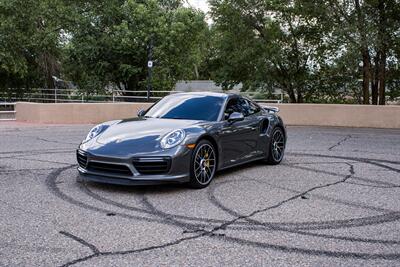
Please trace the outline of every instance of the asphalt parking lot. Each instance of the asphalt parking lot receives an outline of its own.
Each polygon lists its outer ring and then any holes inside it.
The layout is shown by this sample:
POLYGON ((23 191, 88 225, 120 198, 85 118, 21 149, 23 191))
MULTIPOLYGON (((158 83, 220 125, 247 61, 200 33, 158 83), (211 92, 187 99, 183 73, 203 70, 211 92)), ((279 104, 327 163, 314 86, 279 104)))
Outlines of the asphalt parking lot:
POLYGON ((400 130, 300 127, 288 127, 289 137, 285 159, 280 166, 267 166, 260 162, 249 164, 219 173, 211 186, 200 191, 174 185, 135 187, 109 186, 91 183, 76 183, 75 149, 91 126, 53 126, 0 123, 0 266, 243 266, 400 266, 400 130))

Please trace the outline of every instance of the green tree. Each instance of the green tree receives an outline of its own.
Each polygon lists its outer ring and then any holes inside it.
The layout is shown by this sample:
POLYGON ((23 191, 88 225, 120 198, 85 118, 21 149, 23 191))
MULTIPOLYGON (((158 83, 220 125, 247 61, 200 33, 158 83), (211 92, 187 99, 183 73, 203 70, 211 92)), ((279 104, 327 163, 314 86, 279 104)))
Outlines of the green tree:
POLYGON ((1 86, 5 87, 18 88, 45 87, 50 88, 54 88, 54 82, 52 76, 59 74, 59 59, 61 55, 61 44, 63 40, 63 19, 67 13, 62 2, 57 0, 0 0, 0 72, 1 86))
POLYGON ((372 88, 372 103, 377 103, 384 104, 386 83, 390 82, 390 89, 395 84, 399 58, 396 52, 399 36, 399 1, 377 0, 326 0, 322 1, 304 0, 287 0, 283 1, 265 0, 211 0, 215 36, 215 49, 213 77, 227 88, 240 82, 247 88, 262 88, 262 84, 283 89, 289 96, 291 102, 316 101, 328 101, 341 102, 352 101, 347 96, 354 96, 353 101, 368 104, 370 100, 370 88, 372 88))
POLYGON ((184 79, 192 77, 201 61, 201 46, 207 30, 207 26, 204 20, 204 14, 182 6, 176 1, 147 1, 143 2, 130 0, 126 1, 115 0, 109 1, 91 1, 76 6, 78 17, 70 32, 70 40, 65 49, 66 53, 64 69, 70 78, 78 83, 81 88, 101 88, 111 83, 123 89, 130 90, 144 90, 146 85, 148 47, 151 41, 154 47, 153 51, 154 63, 154 89, 162 90, 171 89, 177 79, 184 79))
POLYGON ((317 5, 325 10, 325 14, 318 19, 320 23, 326 26, 326 35, 330 34, 330 39, 331 43, 341 44, 335 48, 349 50, 358 49, 362 68, 362 81, 363 103, 370 104, 370 88, 372 93, 372 104, 377 104, 379 99, 379 104, 385 104, 385 93, 388 67, 387 60, 395 56, 393 48, 398 38, 399 21, 398 14, 400 7, 399 1, 379 0, 353 0, 349 1, 341 0, 320 1, 317 5))
POLYGON ((310 90, 309 83, 316 71, 317 56, 325 45, 320 39, 320 29, 311 16, 304 12, 304 6, 295 1, 267 1, 253 0, 247 1, 211 0, 212 13, 215 24, 215 43, 217 52, 216 63, 219 67, 214 73, 214 77, 227 88, 231 87, 235 84, 243 81, 245 88, 250 88, 261 83, 268 84, 282 89, 288 94, 291 102, 303 102, 305 94, 310 90))
POLYGON ((204 19, 204 14, 191 8, 184 8, 180 0, 162 0, 138 1, 132 0, 86 1, 46 0, 0 0, 0 86, 6 88, 20 88, 21 93, 33 87, 46 88, 55 88, 53 76, 73 81, 81 88, 91 91, 103 90, 106 86, 114 85, 127 90, 137 90, 144 89, 146 85, 148 44, 152 41, 154 45, 154 89, 171 89, 177 79, 190 79, 198 76, 198 69, 203 61, 204 41, 207 37, 208 27, 204 19))

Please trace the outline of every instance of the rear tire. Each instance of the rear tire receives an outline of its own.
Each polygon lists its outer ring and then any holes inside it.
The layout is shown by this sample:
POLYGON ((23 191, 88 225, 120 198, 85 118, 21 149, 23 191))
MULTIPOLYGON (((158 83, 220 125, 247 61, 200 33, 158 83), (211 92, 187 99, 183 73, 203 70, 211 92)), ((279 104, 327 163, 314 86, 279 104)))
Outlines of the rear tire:
POLYGON ((269 154, 267 159, 267 163, 271 165, 275 165, 279 164, 282 160, 284 156, 284 153, 286 144, 286 140, 285 135, 283 131, 280 127, 276 127, 272 132, 269 147, 269 154))
POLYGON ((209 141, 205 140, 201 140, 196 146, 192 154, 190 168, 190 181, 189 183, 190 187, 198 189, 207 187, 211 182, 214 177, 216 171, 217 165, 217 155, 214 147, 209 141))

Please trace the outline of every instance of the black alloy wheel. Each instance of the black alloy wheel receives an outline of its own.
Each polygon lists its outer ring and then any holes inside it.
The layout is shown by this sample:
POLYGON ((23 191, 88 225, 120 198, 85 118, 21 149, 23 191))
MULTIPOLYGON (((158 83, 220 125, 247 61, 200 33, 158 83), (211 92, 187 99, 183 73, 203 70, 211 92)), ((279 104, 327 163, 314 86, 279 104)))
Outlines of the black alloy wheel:
POLYGON ((213 145, 209 141, 205 140, 201 140, 196 146, 193 152, 192 156, 191 165, 191 169, 190 174, 191 172, 190 183, 191 187, 196 188, 203 188, 209 185, 212 180, 214 176, 216 171, 217 161, 215 149, 213 145))

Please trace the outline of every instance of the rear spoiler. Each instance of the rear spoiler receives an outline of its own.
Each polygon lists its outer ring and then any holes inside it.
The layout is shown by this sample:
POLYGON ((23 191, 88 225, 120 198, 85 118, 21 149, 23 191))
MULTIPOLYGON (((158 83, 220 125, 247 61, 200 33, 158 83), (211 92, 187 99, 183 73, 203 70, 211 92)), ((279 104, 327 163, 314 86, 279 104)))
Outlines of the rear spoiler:
POLYGON ((277 113, 281 110, 277 107, 265 106, 261 106, 263 109, 270 113, 277 113))

